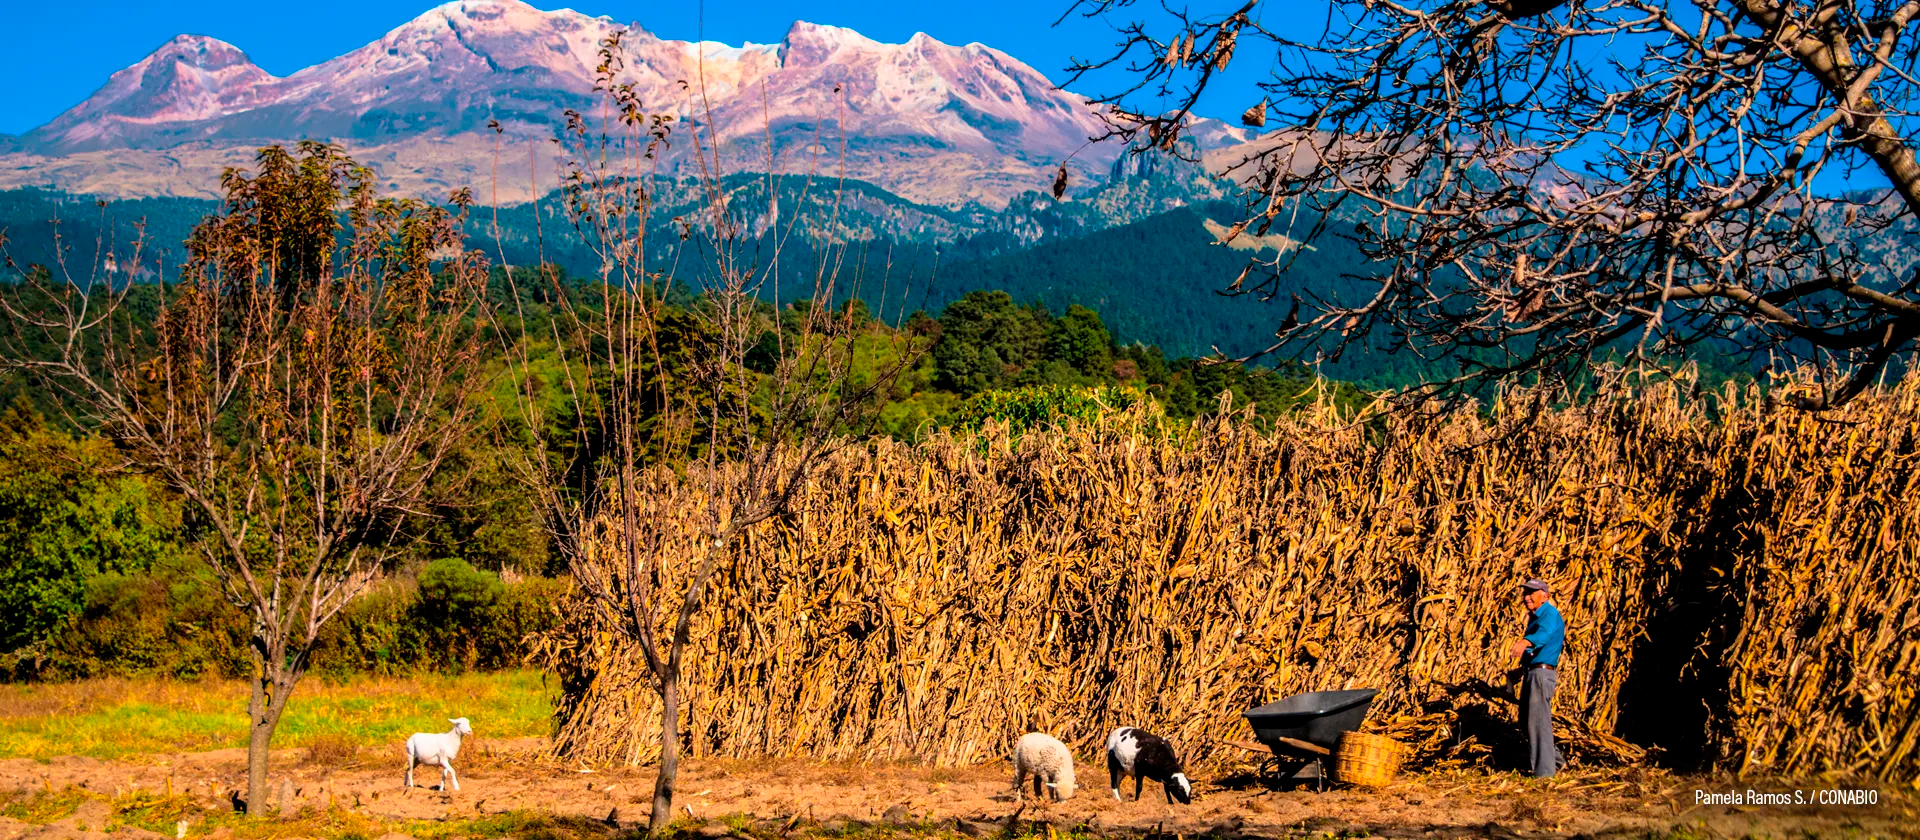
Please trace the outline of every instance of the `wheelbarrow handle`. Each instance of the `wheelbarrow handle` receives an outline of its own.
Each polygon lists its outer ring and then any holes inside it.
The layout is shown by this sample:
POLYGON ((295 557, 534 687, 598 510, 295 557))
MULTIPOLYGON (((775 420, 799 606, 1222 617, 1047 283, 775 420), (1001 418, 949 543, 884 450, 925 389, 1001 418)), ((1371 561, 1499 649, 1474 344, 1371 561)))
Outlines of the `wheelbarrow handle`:
MULTIPOLYGON (((1331 751, 1324 747, 1304 740, 1287 737, 1280 737, 1275 740, 1283 746, 1311 754, 1322 756, 1331 756, 1331 751)), ((1221 739, 1218 743, 1246 751, 1267 754, 1271 754, 1275 752, 1271 746, 1264 744, 1241 741, 1221 739)))
POLYGON ((1252 742, 1222 739, 1217 743, 1227 746, 1251 752, 1266 754, 1271 754, 1271 749, 1263 744, 1252 742))
POLYGON ((1331 750, 1308 741, 1287 737, 1277 737, 1277 741, 1293 748, 1321 756, 1331 756, 1331 750))

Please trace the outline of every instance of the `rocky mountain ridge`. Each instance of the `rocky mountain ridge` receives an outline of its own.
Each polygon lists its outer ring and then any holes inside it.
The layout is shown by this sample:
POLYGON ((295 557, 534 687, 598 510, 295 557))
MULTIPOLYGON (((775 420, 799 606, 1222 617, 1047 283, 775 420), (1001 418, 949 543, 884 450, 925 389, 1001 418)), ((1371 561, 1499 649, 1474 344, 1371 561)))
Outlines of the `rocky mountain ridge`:
MULTIPOLYGON (((1008 54, 979 43, 955 47, 918 33, 903 44, 883 44, 844 28, 796 21, 779 44, 732 45, 664 39, 639 27, 564 9, 546 12, 519 0, 452 0, 337 58, 276 78, 235 46, 204 36, 182 35, 120 72, 84 102, 0 148, 0 187, 37 186, 113 196, 212 195, 221 168, 244 163, 258 145, 312 138, 336 142, 379 170, 390 189, 436 199, 461 186, 504 202, 525 200, 552 187, 569 110, 582 114, 590 131, 602 130, 607 100, 595 87, 604 42, 620 33, 618 83, 630 84, 644 111, 674 117, 673 151, 660 162, 668 173, 687 171, 694 146, 717 152, 728 171, 776 171, 862 178, 917 202, 956 207, 974 203, 997 209, 1024 192, 1047 188, 1058 166, 1068 165, 1076 185, 1103 177, 1121 151, 1118 142, 1094 142, 1106 129, 1094 106, 1008 54)), ((1196 135, 1216 146, 1246 139, 1238 130, 1210 121, 1196 135)))

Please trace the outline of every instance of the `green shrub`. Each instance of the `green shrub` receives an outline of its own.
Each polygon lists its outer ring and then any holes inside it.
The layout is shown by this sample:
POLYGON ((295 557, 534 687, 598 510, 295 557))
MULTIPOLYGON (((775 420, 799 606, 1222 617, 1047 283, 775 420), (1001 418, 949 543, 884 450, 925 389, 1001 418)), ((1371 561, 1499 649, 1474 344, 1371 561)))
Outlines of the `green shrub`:
POLYGON ((313 657, 314 672, 332 676, 366 673, 385 675, 417 670, 432 655, 423 629, 417 622, 419 597, 417 588, 411 581, 387 579, 347 606, 322 632, 313 657))
POLYGON ((86 579, 84 606, 29 656, 14 661, 9 678, 60 680, 148 674, 182 678, 243 675, 251 667, 247 643, 248 626, 244 612, 227 602, 210 572, 198 563, 175 559, 143 572, 98 574, 86 579))
POLYGON ((98 440, 77 439, 49 426, 22 400, 0 411, 0 671, 32 669, 49 656, 46 645, 73 617, 88 608, 96 576, 138 571, 178 555, 179 511, 161 500, 138 478, 115 474, 109 466, 116 460, 110 446, 98 440))
POLYGON ((498 574, 477 569, 466 560, 457 558, 442 558, 429 563, 419 576, 419 589, 422 606, 431 610, 438 610, 459 620, 473 618, 491 608, 500 598, 503 586, 498 574))
MULTIPOLYGON (((525 637, 554 625, 555 605, 565 601, 567 581, 530 577, 510 584, 460 561, 430 564, 416 581, 403 578, 386 579, 351 603, 324 627, 313 656, 313 672, 330 676, 509 669, 523 665, 525 637)), ((15 680, 65 680, 112 676, 241 677, 251 672, 247 612, 228 603, 208 568, 196 561, 171 561, 144 572, 99 574, 88 579, 84 607, 27 657, 15 657, 0 678, 15 680)))
POLYGON ((965 401, 955 413, 955 426, 964 430, 976 430, 989 419, 1005 422, 1015 435, 1046 424, 1059 423, 1068 420, 1091 421, 1108 412, 1121 411, 1143 403, 1158 408, 1142 390, 1130 387, 1102 387, 1090 388, 1051 385, 983 391, 965 401))
POLYGON ((313 660, 315 672, 333 675, 361 673, 392 674, 426 670, 449 671, 494 670, 521 667, 526 636, 550 628, 555 622, 555 605, 563 602, 568 584, 563 580, 530 577, 508 585, 497 576, 457 560, 435 562, 422 571, 416 584, 402 580, 387 581, 353 603, 324 630, 313 660))

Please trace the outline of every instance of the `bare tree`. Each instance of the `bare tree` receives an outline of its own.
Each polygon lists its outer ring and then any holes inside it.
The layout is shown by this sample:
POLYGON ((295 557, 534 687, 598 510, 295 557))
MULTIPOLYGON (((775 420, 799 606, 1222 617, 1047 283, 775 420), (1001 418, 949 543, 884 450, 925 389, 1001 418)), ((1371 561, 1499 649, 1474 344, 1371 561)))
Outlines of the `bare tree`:
POLYGON ((251 616, 250 646, 255 664, 249 707, 247 811, 265 813, 269 743, 324 625, 367 588, 380 566, 404 544, 403 522, 429 504, 430 478, 476 426, 473 325, 484 307, 485 261, 460 249, 459 216, 421 202, 377 198, 372 175, 331 146, 303 142, 296 155, 274 146, 259 152, 257 173, 226 172, 224 204, 194 229, 177 284, 133 282, 148 271, 134 252, 94 261, 104 272, 72 271, 58 258, 59 274, 22 269, 0 300, 5 310, 0 360, 55 389, 74 410, 73 422, 114 440, 128 463, 180 494, 225 594, 251 616))
MULTIPOLYGON (((1910 353, 1920 328, 1920 280, 1909 245, 1920 200, 1920 170, 1911 141, 1918 3, 1907 0, 1477 0, 1330 2, 1323 21, 1283 20, 1237 0, 1230 6, 1122 25, 1116 52, 1075 66, 1075 79, 1102 69, 1127 71, 1102 101, 1122 105, 1157 97, 1173 107, 1147 115, 1116 109, 1113 130, 1141 147, 1172 149, 1202 97, 1244 96, 1246 124, 1274 128, 1243 155, 1215 160, 1252 193, 1238 234, 1291 226, 1351 236, 1370 262, 1358 290, 1340 296, 1281 280, 1293 257, 1253 261, 1227 291, 1293 299, 1271 348, 1331 357, 1359 342, 1453 357, 1463 380, 1521 372, 1565 373, 1607 356, 1661 363, 1684 349, 1817 365, 1824 377, 1789 399, 1810 410, 1842 404, 1910 353), (1251 54, 1275 68, 1252 87, 1226 68, 1251 54)), ((1075 0, 1074 11, 1117 17, 1133 0, 1075 0)))
MULTIPOLYGON (((533 456, 522 464, 588 605, 611 613, 642 660, 661 703, 660 756, 648 830, 659 834, 671 820, 681 743, 682 676, 690 633, 710 579, 743 550, 742 532, 784 513, 821 462, 873 429, 888 390, 925 348, 901 332, 879 328, 850 302, 861 286, 841 276, 846 243, 832 238, 840 184, 798 175, 799 206, 781 204, 783 182, 769 148, 766 175, 728 180, 716 138, 663 113, 650 113, 621 76, 625 56, 618 33, 601 45, 598 86, 605 100, 597 121, 569 112, 561 196, 575 231, 601 261, 591 283, 568 288, 554 270, 540 273, 556 309, 551 336, 526 334, 510 351, 533 456), (675 556, 666 546, 687 544, 677 522, 641 497, 644 483, 664 472, 672 480, 703 482, 696 556, 675 556), (792 239, 826 231, 810 276, 782 278, 781 249, 792 239), (663 194, 686 198, 687 183, 660 174, 670 151, 692 172, 693 213, 668 220, 657 218, 663 194), (540 397, 542 368, 556 371, 570 412, 557 418, 540 397), (545 344, 560 353, 559 365, 541 365, 533 348, 545 344), (769 303, 806 294, 782 315, 769 303), (805 207, 823 208, 830 218, 803 218, 805 207), (767 226, 765 237, 747 232, 757 223, 767 226), (809 199, 813 189, 830 193, 817 203, 809 199), (765 204, 744 199, 758 189, 765 204), (668 230, 665 244, 649 235, 668 230)), ((698 79, 688 81, 686 103, 653 103, 708 116, 698 79)))

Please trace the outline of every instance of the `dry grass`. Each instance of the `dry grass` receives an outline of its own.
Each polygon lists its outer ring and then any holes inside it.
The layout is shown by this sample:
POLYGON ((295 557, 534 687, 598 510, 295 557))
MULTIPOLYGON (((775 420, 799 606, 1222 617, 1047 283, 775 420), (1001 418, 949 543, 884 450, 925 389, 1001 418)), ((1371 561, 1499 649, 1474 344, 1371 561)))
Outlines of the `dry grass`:
MULTIPOLYGON (((1429 424, 1390 420, 1366 427, 1312 412, 1262 432, 1234 418, 1171 432, 1131 418, 1010 438, 999 430, 908 445, 884 441, 844 451, 814 479, 794 515, 753 531, 709 595, 689 657, 689 744, 695 754, 790 755, 968 764, 999 757, 1021 731, 1044 728, 1091 752, 1115 725, 1146 725, 1205 758, 1220 739, 1248 737, 1239 711, 1298 691, 1380 687, 1375 716, 1433 760, 1479 761, 1490 747, 1470 723, 1513 731, 1510 704, 1492 698, 1524 619, 1514 584, 1530 576, 1550 579, 1571 627, 1556 704, 1576 764, 1635 758, 1639 750, 1610 735, 1629 723, 1694 749, 1724 769, 1911 779, 1920 769, 1915 673, 1920 671, 1920 515, 1916 437, 1920 424, 1920 379, 1823 416, 1766 409, 1752 393, 1689 401, 1660 386, 1563 409, 1519 393, 1484 414, 1461 411, 1429 424)), ((559 746, 579 761, 622 763, 646 759, 657 728, 653 695, 609 615, 588 603, 545 644, 570 687, 559 746)), ((655 472, 642 489, 649 527, 665 547, 650 570, 672 592, 708 478, 696 469, 686 478, 655 472)))
POLYGON ((8 720, 85 715, 137 700, 171 706, 196 706, 209 696, 222 693, 226 681, 189 682, 118 678, 101 678, 89 680, 59 683, 23 683, 0 686, 6 701, 0 703, 0 721, 8 720))
POLYGON ((330 768, 342 768, 356 764, 360 760, 361 744, 359 740, 346 734, 336 733, 316 735, 307 741, 304 757, 305 762, 314 766, 330 768))
POLYGON ((147 836, 174 836, 180 822, 188 824, 188 837, 210 837, 225 840, 293 840, 318 837, 363 840, 399 833, 417 840, 456 840, 460 838, 539 838, 595 840, 632 836, 593 820, 521 810, 481 815, 454 815, 430 820, 381 818, 338 807, 302 809, 298 814, 276 819, 250 819, 227 808, 185 795, 139 791, 113 796, 72 787, 57 791, 10 792, 0 795, 0 814, 34 826, 72 820, 75 830, 156 832, 147 836), (104 819, 92 825, 74 819, 81 804, 90 803, 104 819))

